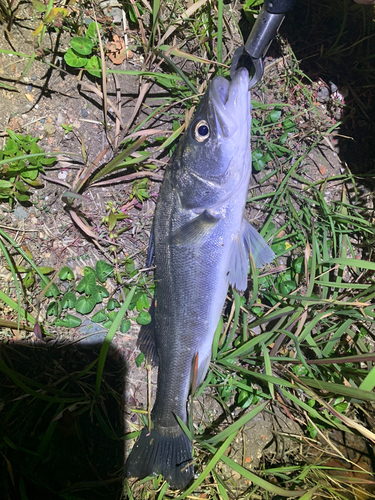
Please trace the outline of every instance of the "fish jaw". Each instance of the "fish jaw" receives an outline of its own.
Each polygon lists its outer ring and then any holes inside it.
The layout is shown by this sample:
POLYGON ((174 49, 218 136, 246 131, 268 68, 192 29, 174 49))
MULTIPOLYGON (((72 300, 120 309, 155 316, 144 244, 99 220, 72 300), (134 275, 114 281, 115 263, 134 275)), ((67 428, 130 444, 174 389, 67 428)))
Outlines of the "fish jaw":
POLYGON ((232 139, 239 140, 239 135, 245 139, 250 141, 250 129, 251 121, 249 118, 251 110, 250 95, 248 88, 249 77, 248 72, 245 68, 242 68, 235 73, 232 83, 222 77, 215 77, 210 88, 208 98, 212 105, 217 125, 216 133, 218 137, 228 140, 232 139))

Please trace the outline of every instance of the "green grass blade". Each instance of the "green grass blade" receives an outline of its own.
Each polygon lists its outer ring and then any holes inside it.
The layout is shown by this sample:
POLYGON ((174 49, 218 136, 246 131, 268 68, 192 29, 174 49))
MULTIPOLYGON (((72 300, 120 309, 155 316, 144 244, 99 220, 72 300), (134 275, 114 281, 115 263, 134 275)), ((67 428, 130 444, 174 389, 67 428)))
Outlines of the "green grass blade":
MULTIPOLYGON (((301 497, 306 491, 300 491, 286 490, 270 483, 251 472, 235 462, 227 456, 222 455, 221 460, 230 467, 236 472, 250 481, 255 485, 261 488, 266 491, 279 496, 292 498, 301 497)), ((212 452, 215 448, 207 443, 206 446, 212 452)), ((178 500, 182 497, 177 497, 179 498, 175 500, 178 500)))
POLYGON ((267 405, 269 401, 267 401, 257 405, 257 406, 230 425, 224 430, 219 433, 215 436, 205 441, 210 444, 215 445, 222 441, 234 433, 237 433, 240 428, 242 427, 264 409, 267 405))
MULTIPOLYGON (((272 370, 269 353, 267 348, 263 343, 262 345, 262 349, 266 374, 269 376, 272 376, 272 370)), ((273 400, 275 396, 274 391, 274 386, 270 381, 268 384, 269 390, 272 398, 273 400)))
POLYGON ((106 358, 110 345, 115 334, 118 329, 121 322, 124 317, 127 310, 129 306, 136 289, 136 286, 133 286, 129 292, 124 303, 119 311, 116 316, 104 340, 100 351, 96 378, 95 389, 95 396, 98 397, 99 395, 102 378, 103 371, 106 358))
POLYGON ((195 491, 198 486, 203 482, 213 469, 221 458, 223 457, 225 452, 235 437, 237 433, 234 433, 228 437, 218 450, 214 449, 215 450, 214 455, 205 467, 203 471, 190 487, 186 490, 184 494, 174 499, 176 500, 181 500, 185 498, 195 491))

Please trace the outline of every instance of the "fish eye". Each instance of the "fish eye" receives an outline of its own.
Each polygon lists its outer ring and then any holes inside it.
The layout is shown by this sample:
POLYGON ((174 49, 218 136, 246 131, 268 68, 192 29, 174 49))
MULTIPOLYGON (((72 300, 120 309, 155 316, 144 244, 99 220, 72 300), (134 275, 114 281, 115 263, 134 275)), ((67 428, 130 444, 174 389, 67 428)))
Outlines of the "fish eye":
POLYGON ((203 120, 200 120, 196 125, 194 129, 194 135, 195 139, 199 142, 203 142, 209 137, 210 133, 209 125, 208 125, 207 121, 203 120))

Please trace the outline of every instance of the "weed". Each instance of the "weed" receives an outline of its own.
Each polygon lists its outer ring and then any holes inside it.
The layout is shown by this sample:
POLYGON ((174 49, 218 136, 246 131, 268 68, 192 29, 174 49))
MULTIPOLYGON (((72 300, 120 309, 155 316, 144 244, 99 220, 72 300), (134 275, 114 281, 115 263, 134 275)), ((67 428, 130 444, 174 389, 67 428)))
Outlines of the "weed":
POLYGON ((0 152, 0 199, 8 201, 13 206, 16 200, 23 202, 28 202, 30 198, 29 187, 40 187, 42 184, 38 176, 39 173, 44 173, 44 167, 52 164, 56 161, 56 157, 47 157, 43 151, 37 144, 39 138, 33 138, 28 135, 24 136, 7 129, 9 137, 4 147, 0 152))
POLYGON ((65 62, 70 66, 76 68, 85 68, 88 72, 90 74, 97 77, 101 75, 101 59, 94 53, 99 51, 98 44, 98 36, 97 32, 101 29, 101 25, 99 23, 91 22, 88 27, 84 37, 80 36, 72 37, 70 40, 70 47, 64 55, 65 62))
POLYGON ((73 131, 73 124, 63 124, 61 125, 66 135, 71 132, 73 131))
MULTIPOLYGON (((62 294, 58 290, 58 299, 49 303, 46 315, 54 317, 53 325, 71 328, 79 326, 82 322, 79 316, 91 314, 95 307, 101 304, 106 307, 97 310, 91 317, 91 321, 102 324, 104 328, 109 329, 117 316, 120 305, 119 301, 110 295, 105 285, 107 279, 115 277, 120 284, 125 276, 130 279, 137 277, 137 285, 133 296, 127 308, 130 312, 134 310, 138 312, 136 320, 139 324, 148 324, 151 320, 149 313, 149 301, 145 278, 139 276, 139 271, 135 269, 135 262, 129 258, 119 267, 125 271, 116 270, 113 266, 102 260, 98 260, 94 269, 88 266, 83 267, 83 278, 79 281, 75 282, 73 270, 65 265, 59 272, 59 279, 68 286, 63 286, 67 290, 62 294)), ((130 322, 129 318, 123 318, 120 324, 120 331, 125 334, 130 328, 130 322)), ((126 286, 123 290, 127 293, 128 289, 126 286)))

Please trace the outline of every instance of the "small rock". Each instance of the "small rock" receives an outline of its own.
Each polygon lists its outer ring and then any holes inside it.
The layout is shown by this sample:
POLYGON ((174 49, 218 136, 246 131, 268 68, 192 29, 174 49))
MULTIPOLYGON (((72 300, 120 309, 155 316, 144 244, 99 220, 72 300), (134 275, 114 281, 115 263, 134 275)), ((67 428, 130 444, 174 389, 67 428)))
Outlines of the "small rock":
POLYGON ((30 92, 32 91, 33 87, 31 84, 28 84, 26 88, 27 91, 30 92))
POLYGON ((37 76, 35 74, 30 77, 30 78, 32 81, 36 81, 37 80, 37 76))
POLYGON ((116 0, 106 0, 102 2, 101 1, 101 6, 103 9, 106 15, 112 17, 115 24, 118 24, 122 22, 122 13, 121 4, 116 0))
POLYGON ((88 114, 88 113, 87 109, 83 108, 82 110, 81 108, 81 115, 83 118, 87 118, 88 114))
POLYGON ((329 89, 326 87, 322 87, 318 90, 317 95, 317 97, 319 102, 324 102, 329 99, 330 93, 329 89))
POLYGON ((56 130, 55 126, 49 123, 46 123, 43 128, 45 133, 49 136, 51 136, 55 134, 56 130))
POLYGON ((28 217, 28 213, 26 209, 24 207, 20 206, 19 206, 14 210, 13 215, 20 221, 25 219, 28 217))
POLYGON ((338 90, 338 86, 334 83, 331 81, 329 81, 330 87, 332 93, 336 92, 338 90))
POLYGON ((59 179, 64 180, 67 178, 68 174, 69 173, 65 170, 61 170, 63 171, 59 171, 58 176, 59 179))
POLYGON ((57 116, 56 124, 59 126, 61 126, 65 121, 65 119, 62 113, 59 112, 57 116))

